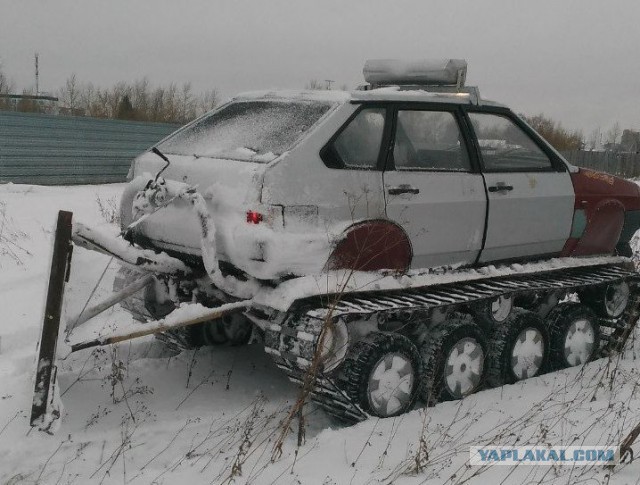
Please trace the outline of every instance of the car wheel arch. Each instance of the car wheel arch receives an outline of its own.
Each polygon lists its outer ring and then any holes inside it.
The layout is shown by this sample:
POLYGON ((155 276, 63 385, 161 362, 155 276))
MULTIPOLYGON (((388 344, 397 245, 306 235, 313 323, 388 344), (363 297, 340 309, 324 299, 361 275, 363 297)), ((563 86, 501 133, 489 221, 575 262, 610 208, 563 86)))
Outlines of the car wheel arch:
POLYGON ((404 271, 408 270, 414 255, 410 240, 404 229, 394 222, 383 219, 374 219, 356 222, 345 229, 336 242, 326 264, 326 270, 348 269, 366 271, 373 271, 385 269, 404 271))
POLYGON ((617 199, 608 198, 598 201, 594 206, 586 208, 587 221, 585 229, 578 241, 572 255, 603 254, 613 253, 620 237, 624 223, 625 215, 625 206, 617 199))

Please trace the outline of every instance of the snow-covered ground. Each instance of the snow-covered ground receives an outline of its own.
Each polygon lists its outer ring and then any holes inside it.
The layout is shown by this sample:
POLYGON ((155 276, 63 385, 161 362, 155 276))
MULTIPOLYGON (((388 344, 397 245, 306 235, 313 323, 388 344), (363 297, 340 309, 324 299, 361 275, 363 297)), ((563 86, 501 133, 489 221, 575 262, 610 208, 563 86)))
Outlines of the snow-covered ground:
MULTIPOLYGON (((58 209, 72 210, 77 220, 98 225, 111 219, 123 185, 44 188, 34 186, 0 185, 0 340, 0 483, 283 483, 287 484, 434 483, 640 483, 640 461, 616 467, 613 472, 602 467, 469 467, 469 446, 527 444, 616 445, 640 422, 640 338, 635 340, 623 359, 597 361, 585 367, 547 374, 512 386, 484 391, 458 402, 447 402, 428 409, 421 408, 395 419, 372 419, 349 428, 336 422, 311 405, 306 408, 306 436, 298 448, 297 421, 277 454, 275 448, 282 430, 280 424, 298 394, 294 385, 288 382, 258 345, 199 349, 172 356, 152 337, 112 347, 78 352, 59 362, 60 389, 65 408, 60 429, 53 436, 29 427, 36 345, 39 336, 49 267, 53 227, 58 209)), ((76 248, 64 315, 76 315, 101 279, 93 298, 108 294, 116 269, 107 257, 76 248)), ((132 319, 118 307, 103 315, 97 323, 102 326, 127 325, 132 319)), ((68 346, 61 341, 58 356, 68 355, 68 346)))

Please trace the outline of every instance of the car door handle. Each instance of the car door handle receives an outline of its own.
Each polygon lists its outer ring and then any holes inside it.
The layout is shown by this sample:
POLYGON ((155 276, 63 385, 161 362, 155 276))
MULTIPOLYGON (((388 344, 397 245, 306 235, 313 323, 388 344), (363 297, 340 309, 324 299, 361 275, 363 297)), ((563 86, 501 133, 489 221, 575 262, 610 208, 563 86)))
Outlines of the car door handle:
POLYGON ((390 187, 387 192, 391 195, 398 195, 408 193, 413 194, 417 194, 421 191, 419 189, 411 186, 407 184, 403 184, 395 187, 390 187))
POLYGON ((488 191, 491 192, 513 191, 513 186, 507 185, 499 184, 497 185, 488 187, 488 191))

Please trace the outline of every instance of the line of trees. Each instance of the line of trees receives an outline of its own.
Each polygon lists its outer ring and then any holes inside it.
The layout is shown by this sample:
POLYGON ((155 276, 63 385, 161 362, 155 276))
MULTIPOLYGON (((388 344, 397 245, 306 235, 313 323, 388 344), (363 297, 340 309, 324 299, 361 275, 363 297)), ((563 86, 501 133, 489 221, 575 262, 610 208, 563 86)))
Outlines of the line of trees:
POLYGON ((109 88, 96 87, 91 83, 78 83, 75 74, 66 80, 65 86, 58 91, 60 105, 71 114, 77 114, 100 118, 112 118, 143 121, 184 123, 214 108, 219 102, 219 95, 215 88, 200 94, 194 93, 190 83, 185 83, 179 86, 174 83, 164 86, 153 87, 146 77, 131 83, 120 82, 109 88))
POLYGON ((527 123, 531 126, 557 150, 561 151, 582 150, 585 146, 584 138, 582 132, 578 130, 570 131, 565 129, 561 124, 542 114, 532 116, 523 116, 527 123))
MULTIPOLYGON (((203 93, 194 93, 190 83, 185 83, 180 86, 174 83, 164 86, 152 86, 147 77, 133 82, 119 82, 109 88, 103 88, 90 83, 80 83, 74 73, 66 81, 64 86, 58 89, 54 94, 59 100, 56 110, 59 114, 144 121, 180 123, 185 123, 210 110, 219 104, 220 98, 217 90, 213 88, 203 93)), ((16 110, 26 112, 44 112, 51 111, 53 107, 28 98, 20 100, 15 107, 16 110)), ((0 70, 0 95, 11 94, 15 89, 13 84, 0 70)), ((0 97, 0 109, 12 109, 9 99, 0 97)), ((35 95, 32 90, 22 90, 23 95, 35 95)))
MULTIPOLYGON (((147 77, 133 82, 119 82, 111 87, 103 88, 90 83, 81 83, 73 73, 54 94, 59 98, 58 113, 71 115, 158 122, 185 123, 210 110, 219 104, 219 94, 215 87, 203 93, 194 93, 190 83, 185 83, 179 86, 174 83, 164 86, 152 86, 147 77)), ((604 134, 598 127, 585 139, 582 132, 578 130, 571 131, 564 128, 561 124, 542 114, 532 116, 524 116, 527 122, 558 150, 564 151, 585 149, 592 150, 600 148, 613 149, 618 145, 622 132, 618 122, 604 134)), ((47 110, 47 106, 30 99, 21 99, 15 107, 18 111, 42 112, 47 110)), ((15 84, 0 70, 0 95, 6 95, 15 91, 15 84)), ((330 89, 332 81, 321 81, 313 79, 306 84, 305 89, 330 89)), ((7 98, 0 97, 0 109, 11 109, 7 98)), ((24 90, 21 94, 28 95, 36 94, 29 90, 24 90)), ((344 85, 339 88, 345 90, 348 86, 344 85)))
POLYGON ((627 150, 629 143, 623 140, 623 134, 627 133, 627 139, 634 133, 632 130, 622 130, 619 123, 615 122, 611 128, 605 132, 599 127, 590 132, 586 138, 580 130, 571 131, 567 130, 558 122, 554 121, 543 114, 530 117, 523 116, 526 121, 552 145, 558 150, 562 151, 581 150, 597 150, 601 149, 611 151, 627 150))

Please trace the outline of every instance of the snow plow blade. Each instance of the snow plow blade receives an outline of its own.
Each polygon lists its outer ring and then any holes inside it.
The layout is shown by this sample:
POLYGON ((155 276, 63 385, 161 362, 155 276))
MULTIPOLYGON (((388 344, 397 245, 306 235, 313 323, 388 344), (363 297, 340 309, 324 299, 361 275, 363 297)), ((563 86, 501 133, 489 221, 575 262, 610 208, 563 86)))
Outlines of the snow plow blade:
POLYGON ((56 373, 55 358, 65 284, 68 280, 72 251, 71 233, 72 229, 72 212, 59 211, 54 239, 54 246, 42 331, 39 346, 39 352, 31 416, 31 426, 37 426, 44 431, 50 431, 52 425, 59 417, 60 412, 54 400, 56 392, 56 373))
MULTIPOLYGON (((69 279, 73 244, 111 256, 147 272, 141 277, 113 295, 90 307, 86 307, 74 318, 69 319, 67 327, 68 332, 143 289, 154 282, 157 274, 164 275, 188 276, 191 270, 181 261, 166 254, 139 249, 104 232, 73 222, 73 213, 65 211, 59 211, 54 238, 54 247, 39 349, 30 425, 52 434, 60 417, 61 407, 57 386, 56 352, 60 328, 65 286, 69 279)), ((99 346, 109 345, 221 318, 230 314, 246 311, 251 306, 252 300, 243 300, 211 308, 198 304, 183 304, 161 320, 130 325, 111 334, 76 343, 71 343, 71 352, 99 346)))

